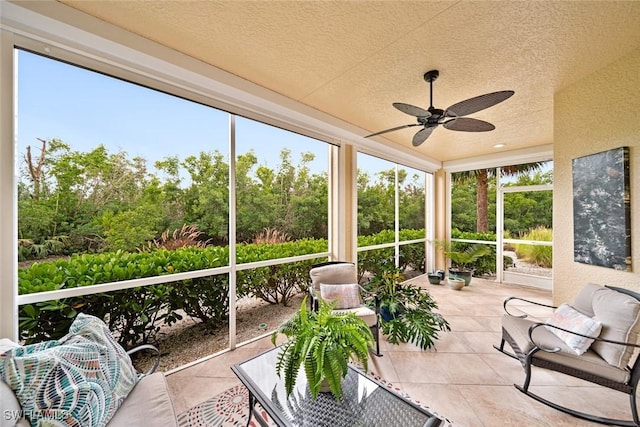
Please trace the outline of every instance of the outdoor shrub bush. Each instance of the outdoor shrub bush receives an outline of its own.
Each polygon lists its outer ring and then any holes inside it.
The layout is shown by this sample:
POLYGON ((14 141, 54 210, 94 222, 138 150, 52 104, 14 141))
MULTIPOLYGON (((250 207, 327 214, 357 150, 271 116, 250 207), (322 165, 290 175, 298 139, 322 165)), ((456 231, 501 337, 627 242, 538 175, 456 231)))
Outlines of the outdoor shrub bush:
POLYGON ((182 310, 191 317, 196 318, 214 328, 226 323, 229 310, 228 299, 229 283, 228 278, 228 274, 217 275, 190 279, 172 283, 170 290, 169 301, 169 306, 170 312, 174 313, 175 318, 168 319, 167 323, 180 318, 180 315, 175 312, 178 310, 182 310))
MULTIPOLYGON (((425 256, 425 243, 422 242, 413 244, 403 245, 400 246, 400 267, 403 272, 410 268, 411 269, 422 273, 426 273, 425 256)), ((424 229, 406 229, 399 232, 400 241, 413 240, 420 239, 425 237, 425 233, 424 229)))
MULTIPOLYGON (((361 280, 366 272, 370 273, 374 275, 382 273, 387 267, 387 262, 393 264, 394 248, 382 248, 358 252, 358 279, 361 280)), ((418 271, 424 272, 425 268, 425 257, 424 244, 420 244, 400 245, 400 267, 404 272, 408 267, 418 271)), ((358 247, 372 246, 387 243, 391 243, 395 241, 395 235, 393 230, 385 230, 381 232, 373 235, 357 237, 358 247)), ((424 238, 424 229, 404 229, 399 232, 400 241, 412 240, 424 238)))
MULTIPOLYGON (((515 244, 515 250, 519 258, 523 258, 526 262, 534 264, 541 267, 550 268, 552 267, 552 246, 547 246, 524 244, 515 244)), ((532 229, 521 238, 526 240, 541 241, 552 241, 553 235, 553 230, 543 227, 538 227, 533 229, 532 229)))
MULTIPOLYGON (((323 258, 314 259, 239 271, 237 281, 238 295, 251 295, 270 303, 288 305, 292 296, 306 290, 310 284, 309 271, 312 265, 327 260, 323 258)), ((237 251, 238 257, 238 262, 246 263, 294 256, 327 251, 327 240, 318 240, 306 239, 293 242, 288 242, 276 244, 248 244, 238 245, 237 251)))
MULTIPOLYGON (((180 318, 178 309, 213 326, 225 321, 228 314, 228 275, 224 274, 161 284, 26 305, 19 308, 21 336, 27 343, 59 338, 64 335, 79 310, 102 318, 117 335, 124 346, 153 341, 162 323, 172 323, 180 318)), ((155 251, 130 253, 122 251, 108 253, 76 255, 67 260, 34 263, 30 267, 19 270, 19 293, 24 294, 83 286, 213 268, 228 265, 228 247, 187 247, 174 250, 159 249, 155 251)), ((308 273, 311 265, 326 259, 315 259, 238 272, 238 296, 254 295, 263 299, 286 304, 293 294, 307 289, 310 281, 308 273)), ((258 261, 327 251, 327 240, 301 240, 303 241, 266 245, 238 245, 238 262, 258 261)))
MULTIPOLYGON (((496 256, 496 244, 488 244, 490 251, 488 254, 481 257, 473 263, 474 275, 478 276, 495 274, 496 256)), ((480 240, 484 241, 495 242, 495 234, 490 232, 486 233, 462 232, 456 229, 452 229, 452 238, 472 240, 480 240)), ((473 244, 464 242, 452 242, 452 249, 456 251, 463 251, 473 244)), ((510 257, 503 257, 505 262, 510 261, 510 257)))
MULTIPOLYGON (((19 307, 21 338, 29 342, 61 338, 79 311, 101 317, 117 335, 121 344, 126 346, 154 341, 161 325, 165 323, 171 324, 180 318, 179 310, 214 327, 225 321, 228 315, 228 275, 223 274, 166 283, 25 305, 19 307)), ((18 272, 19 294, 25 294, 78 287, 220 267, 228 264, 228 247, 211 246, 206 248, 188 247, 171 250, 161 248, 153 251, 137 252, 118 251, 107 253, 75 255, 67 259, 36 263, 18 272)), ((292 296, 307 289, 310 284, 309 271, 313 264, 326 261, 326 257, 237 271, 237 297, 253 296, 271 303, 288 304, 292 296)), ((269 244, 238 244, 237 249, 237 263, 262 261, 328 251, 328 242, 323 239, 305 239, 300 241, 269 244)), ((393 248, 385 248, 359 253, 359 270, 361 277, 365 270, 375 274, 383 269, 387 262, 393 262, 393 248)), ((404 268, 424 269, 424 244, 402 245, 400 253, 404 268)), ((390 232, 386 231, 376 235, 359 238, 359 246, 389 242, 390 232)), ((425 233, 421 230, 401 230, 402 241, 421 238, 425 233)))
POLYGON ((358 272, 358 281, 361 281, 366 273, 373 275, 381 274, 386 269, 390 266, 394 266, 394 248, 383 248, 379 249, 376 249, 358 252, 358 264, 357 268, 358 272))

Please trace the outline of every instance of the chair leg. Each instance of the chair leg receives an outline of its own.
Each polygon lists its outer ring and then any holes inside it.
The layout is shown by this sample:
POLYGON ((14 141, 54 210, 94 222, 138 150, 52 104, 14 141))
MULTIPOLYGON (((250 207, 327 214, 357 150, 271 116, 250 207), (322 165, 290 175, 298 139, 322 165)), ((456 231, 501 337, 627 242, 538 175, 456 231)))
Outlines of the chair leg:
MULTIPOLYGON (((636 413, 633 414, 635 420, 624 420, 601 417, 574 410, 560 405, 545 399, 531 392, 526 390, 522 386, 514 385, 517 389, 535 400, 552 408, 575 417, 593 422, 602 424, 629 427, 636 427, 640 426, 638 422, 636 413)), ((632 394, 631 398, 633 398, 632 402, 636 399, 632 394)), ((633 402, 631 407, 636 406, 633 402)))
POLYGON ((634 386, 632 391, 629 396, 630 400, 630 405, 633 419, 635 424, 639 426, 640 426, 640 419, 638 415, 637 405, 636 400, 636 387, 634 386))
POLYGON ((518 357, 514 354, 504 349, 505 340, 506 339, 502 338, 499 346, 495 345, 493 345, 494 348, 504 354, 514 359, 517 359, 518 361, 518 357))
POLYGON ((376 323, 376 325, 372 326, 371 329, 375 329, 374 336, 375 341, 376 345, 376 349, 375 356, 380 357, 384 356, 380 353, 380 346, 379 341, 380 343, 379 330, 379 323, 376 323))
POLYGON ((527 392, 530 384, 532 371, 531 366, 531 355, 528 355, 525 359, 522 364, 525 371, 525 375, 526 375, 524 383, 522 388, 525 393, 527 392))

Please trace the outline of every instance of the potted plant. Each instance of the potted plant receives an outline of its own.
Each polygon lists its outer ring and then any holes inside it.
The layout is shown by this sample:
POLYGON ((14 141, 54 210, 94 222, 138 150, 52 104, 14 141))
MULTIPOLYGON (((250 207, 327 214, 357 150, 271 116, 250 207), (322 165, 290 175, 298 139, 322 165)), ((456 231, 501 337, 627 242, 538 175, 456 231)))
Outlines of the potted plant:
POLYGON ((463 279, 465 283, 465 287, 469 285, 473 274, 473 264, 480 258, 491 253, 491 250, 488 246, 479 244, 473 244, 468 246, 463 250, 458 251, 454 250, 451 242, 445 241, 436 242, 442 249, 445 256, 451 261, 451 265, 449 269, 449 277, 463 279))
POLYGON ((377 294, 380 302, 380 323, 381 331, 386 335, 389 342, 393 344, 398 344, 402 342, 411 342, 423 349, 432 348, 439 332, 451 330, 449 324, 440 314, 436 312, 437 304, 427 290, 415 285, 407 283, 402 283, 403 276, 399 269, 388 263, 383 263, 384 269, 373 277, 366 285, 371 291, 377 294))
POLYGON ((303 364, 310 391, 315 400, 319 391, 329 391, 339 400, 342 390, 342 380, 348 373, 348 363, 351 359, 361 364, 365 372, 368 372, 368 359, 369 349, 373 347, 374 339, 369 326, 353 313, 337 313, 333 311, 333 305, 320 300, 318 311, 312 311, 307 308, 306 296, 300 308, 292 318, 280 326, 272 335, 272 342, 275 347, 278 333, 283 333, 288 339, 281 347, 276 364, 278 376, 284 375, 285 387, 287 397, 292 393, 300 368, 303 364))
POLYGON ((463 279, 459 279, 455 277, 450 276, 447 280, 447 285, 450 289, 457 290, 461 290, 465 286, 465 282, 463 279))

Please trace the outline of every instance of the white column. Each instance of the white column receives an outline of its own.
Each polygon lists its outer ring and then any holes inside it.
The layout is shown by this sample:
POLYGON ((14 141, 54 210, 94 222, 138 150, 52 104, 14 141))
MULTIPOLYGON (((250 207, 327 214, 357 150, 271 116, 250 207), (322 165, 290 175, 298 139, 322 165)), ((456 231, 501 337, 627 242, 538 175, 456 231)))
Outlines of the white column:
POLYGON ((498 283, 502 283, 504 279, 503 252, 504 244, 503 246, 504 230, 504 193, 500 179, 501 177, 501 168, 496 168, 496 190, 497 194, 496 201, 496 279, 498 283))
POLYGON ((427 273, 435 270, 436 263, 435 252, 436 248, 434 243, 436 223, 435 202, 435 182, 433 174, 429 173, 425 173, 425 216, 424 221, 427 241, 425 242, 426 268, 427 273))
POLYGON ((399 266, 400 261, 399 230, 400 230, 399 217, 399 167, 397 163, 395 166, 395 178, 394 201, 394 228, 395 242, 394 253, 395 265, 397 269, 399 266))
POLYGON ((228 235, 229 245, 229 264, 230 268, 229 277, 229 288, 228 292, 229 302, 229 314, 228 319, 229 325, 229 347, 232 351, 236 346, 236 286, 237 282, 236 261, 236 179, 235 130, 235 115, 229 113, 229 197, 229 219, 228 235))
POLYGON ((17 205, 16 164, 15 154, 16 150, 15 125, 16 110, 17 103, 15 99, 17 94, 15 74, 16 66, 16 57, 13 46, 13 34, 7 31, 1 30, 0 35, 0 337, 10 338, 16 341, 18 337, 17 288, 17 205))
POLYGON ((332 259, 353 262, 357 262, 357 150, 349 144, 344 143, 339 147, 332 147, 329 181, 330 194, 329 223, 330 245, 329 249, 332 259))

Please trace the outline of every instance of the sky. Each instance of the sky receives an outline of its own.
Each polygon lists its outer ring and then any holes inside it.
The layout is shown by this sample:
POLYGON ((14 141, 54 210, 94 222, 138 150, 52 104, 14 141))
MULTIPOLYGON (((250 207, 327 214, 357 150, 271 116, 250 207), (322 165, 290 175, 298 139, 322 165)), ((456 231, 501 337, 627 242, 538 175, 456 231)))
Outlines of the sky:
MULTIPOLYGON (((147 158, 149 170, 155 161, 170 156, 184 157, 204 151, 218 150, 226 155, 228 151, 228 113, 192 102, 24 51, 18 51, 18 154, 23 157, 27 145, 40 147, 39 139, 59 138, 77 151, 89 151, 102 143, 112 153, 125 150, 131 158, 138 156, 147 158)), ((326 143, 240 117, 236 120, 236 153, 241 154, 253 148, 259 159, 259 164, 274 168, 280 163, 279 154, 282 147, 291 149, 294 163, 303 151, 313 151, 317 158, 310 167, 314 170, 327 171, 328 147, 326 143)))
MULTIPOLYGON (((228 149, 228 114, 219 110, 25 51, 18 50, 18 106, 17 129, 19 167, 23 169, 26 146, 31 145, 34 156, 39 155, 40 139, 60 139, 76 151, 87 152, 102 144, 112 153, 125 150, 131 159, 138 156, 147 159, 148 170, 153 171, 154 162, 170 156, 177 156, 181 159, 200 152, 218 150, 226 156, 228 149)), ((259 164, 275 169, 280 163, 280 150, 285 147, 291 150, 292 162, 297 163, 302 152, 312 152, 317 156, 309 166, 313 174, 327 171, 329 156, 329 144, 238 116, 236 120, 236 153, 241 154, 253 149, 259 164)), ((358 154, 358 167, 368 172, 372 178, 376 172, 393 168, 393 163, 372 156, 358 154)))

